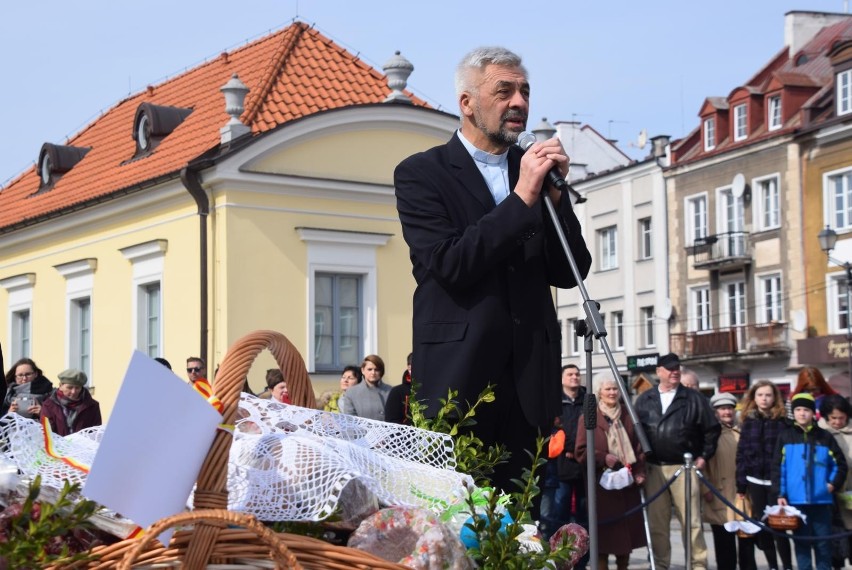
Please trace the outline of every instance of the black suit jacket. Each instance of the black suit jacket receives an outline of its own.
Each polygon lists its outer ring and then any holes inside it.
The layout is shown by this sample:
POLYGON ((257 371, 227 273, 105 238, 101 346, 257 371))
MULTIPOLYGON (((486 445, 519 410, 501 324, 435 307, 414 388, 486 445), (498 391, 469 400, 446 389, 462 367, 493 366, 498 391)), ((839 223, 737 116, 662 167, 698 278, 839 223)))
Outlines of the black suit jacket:
MULTIPOLYGON (((568 288, 577 285, 542 202, 531 209, 513 192, 497 206, 480 171, 456 134, 447 144, 413 155, 397 166, 394 176, 398 210, 405 240, 409 246, 416 286, 413 304, 413 351, 412 372, 420 384, 418 398, 428 405, 427 413, 434 414, 450 388, 459 390, 459 401, 473 403, 487 383, 496 383, 501 376, 510 372, 526 420, 549 431, 554 418, 561 413, 560 380, 561 333, 556 317, 550 286, 568 288)), ((558 209, 573 253, 584 279, 592 262, 568 197, 563 195, 558 209)), ((518 180, 522 150, 514 145, 509 152, 510 188, 514 188, 518 180)))

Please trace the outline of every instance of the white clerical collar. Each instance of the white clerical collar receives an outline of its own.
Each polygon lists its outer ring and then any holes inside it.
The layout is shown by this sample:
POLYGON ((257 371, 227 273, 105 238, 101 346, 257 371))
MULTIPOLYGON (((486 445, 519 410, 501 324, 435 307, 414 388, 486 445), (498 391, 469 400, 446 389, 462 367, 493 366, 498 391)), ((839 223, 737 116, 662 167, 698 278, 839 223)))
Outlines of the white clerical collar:
POLYGON ((457 131, 460 140, 471 155, 474 160, 480 163, 491 165, 497 165, 502 166, 507 163, 508 155, 508 149, 504 152, 500 154, 493 154, 477 148, 462 134, 461 129, 457 131))

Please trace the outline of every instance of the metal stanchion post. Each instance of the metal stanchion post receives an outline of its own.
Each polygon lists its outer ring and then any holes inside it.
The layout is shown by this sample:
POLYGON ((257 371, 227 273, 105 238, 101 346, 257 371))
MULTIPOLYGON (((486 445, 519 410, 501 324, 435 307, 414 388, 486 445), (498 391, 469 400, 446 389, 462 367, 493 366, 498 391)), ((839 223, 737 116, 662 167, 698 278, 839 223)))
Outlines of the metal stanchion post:
POLYGON ((648 554, 649 558, 650 570, 656 570, 652 544, 652 539, 650 531, 650 524, 647 506, 646 505, 646 497, 644 491, 644 486, 639 486, 640 498, 642 505, 642 511, 646 537, 648 554))
POLYGON ((692 570, 691 516, 692 504, 691 506, 693 455, 690 453, 684 453, 684 472, 685 476, 684 489, 685 500, 684 517, 683 539, 685 550, 685 564, 686 570, 692 570))

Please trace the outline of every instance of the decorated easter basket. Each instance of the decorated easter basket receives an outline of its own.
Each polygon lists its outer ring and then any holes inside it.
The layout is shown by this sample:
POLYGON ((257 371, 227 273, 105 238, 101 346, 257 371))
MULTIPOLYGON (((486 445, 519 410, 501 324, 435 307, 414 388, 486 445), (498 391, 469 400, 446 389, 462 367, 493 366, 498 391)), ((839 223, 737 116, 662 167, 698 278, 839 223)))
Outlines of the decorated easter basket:
POLYGON ((782 513, 767 515, 767 525, 774 529, 782 531, 793 530, 797 529, 799 527, 800 519, 796 516, 787 514, 785 510, 782 509, 782 513))
MULTIPOLYGON (((318 539, 287 533, 275 533, 251 515, 227 510, 227 468, 232 435, 221 429, 216 435, 199 474, 194 499, 194 510, 161 519, 137 538, 129 538, 112 545, 96 547, 89 551, 90 559, 53 568, 65 570, 80 568, 105 570, 110 569, 179 567, 189 570, 209 568, 234 568, 353 569, 404 570, 406 566, 389 562, 357 549, 334 545, 318 539), (177 528, 168 545, 164 546, 155 540, 160 533, 169 528, 177 528)), ((309 409, 315 406, 314 392, 301 355, 282 334, 272 331, 256 331, 241 338, 232 345, 221 365, 213 383, 213 390, 223 404, 223 423, 234 424, 241 390, 250 367, 262 350, 267 349, 272 353, 285 377, 292 403, 309 409)))

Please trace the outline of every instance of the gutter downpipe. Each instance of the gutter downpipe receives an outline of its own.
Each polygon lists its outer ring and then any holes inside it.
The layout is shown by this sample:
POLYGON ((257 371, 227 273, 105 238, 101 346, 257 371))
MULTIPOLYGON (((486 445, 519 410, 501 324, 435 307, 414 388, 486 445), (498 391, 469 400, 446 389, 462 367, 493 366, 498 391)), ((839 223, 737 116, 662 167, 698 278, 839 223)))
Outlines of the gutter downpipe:
POLYGON ((199 270, 200 336, 199 343, 200 351, 199 355, 209 367, 208 353, 208 250, 207 227, 207 218, 210 212, 210 202, 201 183, 199 171, 186 166, 181 169, 180 178, 183 185, 196 202, 199 219, 199 270))

